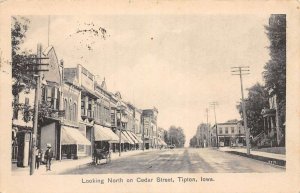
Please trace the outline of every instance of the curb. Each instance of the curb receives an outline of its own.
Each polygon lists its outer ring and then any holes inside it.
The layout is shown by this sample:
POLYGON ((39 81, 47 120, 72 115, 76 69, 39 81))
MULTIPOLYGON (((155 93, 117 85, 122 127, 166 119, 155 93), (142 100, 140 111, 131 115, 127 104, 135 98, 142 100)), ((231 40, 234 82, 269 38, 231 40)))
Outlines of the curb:
POLYGON ((249 155, 248 155, 245 153, 234 151, 223 151, 231 154, 233 154, 249 158, 264 162, 265 162, 271 165, 279 166, 285 168, 286 168, 286 160, 283 160, 272 158, 256 155, 251 154, 249 155))

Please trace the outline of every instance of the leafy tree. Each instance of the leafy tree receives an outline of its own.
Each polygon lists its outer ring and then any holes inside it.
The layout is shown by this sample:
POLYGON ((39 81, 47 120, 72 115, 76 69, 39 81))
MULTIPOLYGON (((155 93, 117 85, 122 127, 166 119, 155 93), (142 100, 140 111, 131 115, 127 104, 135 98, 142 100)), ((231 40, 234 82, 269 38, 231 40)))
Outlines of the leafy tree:
POLYGON ((13 77, 12 94, 15 96, 25 89, 29 92, 29 88, 30 90, 34 85, 34 81, 33 74, 28 71, 29 69, 29 65, 32 61, 32 56, 34 56, 27 51, 22 51, 20 50, 20 46, 24 41, 26 37, 26 33, 28 29, 28 26, 30 22, 27 18, 21 17, 12 17, 11 39, 12 49, 12 79, 13 77))
MULTIPOLYGON (((262 132, 263 130, 263 118, 261 114, 263 108, 268 106, 268 94, 266 90, 263 86, 258 83, 257 83, 250 88, 246 90, 250 91, 249 92, 248 96, 245 100, 246 111, 247 121, 247 125, 250 130, 251 135, 255 136, 262 132)), ((242 118, 243 118, 243 113, 242 106, 240 103, 237 107, 242 118)))
POLYGON ((164 140, 168 145, 169 143, 168 131, 164 130, 164 140))
POLYGON ((285 122, 286 108, 286 14, 272 14, 269 19, 269 25, 265 27, 268 38, 270 42, 269 51, 270 59, 265 66, 265 70, 263 74, 265 81, 266 87, 268 90, 272 90, 271 95, 276 95, 276 101, 278 109, 277 110, 277 125, 280 132, 284 127, 283 123, 285 122))
POLYGON ((197 140, 196 136, 193 136, 190 140, 189 146, 192 147, 196 147, 197 145, 197 140))
POLYGON ((186 138, 185 140, 185 135, 182 128, 180 127, 171 126, 168 131, 169 140, 170 144, 175 144, 176 147, 184 147, 185 142, 186 138))
POLYGON ((275 15, 271 15, 270 20, 270 25, 265 27, 267 31, 267 35, 270 41, 270 44, 269 48, 270 52, 270 59, 265 66, 264 76, 267 89, 273 89, 275 94, 277 95, 277 99, 279 104, 279 113, 282 121, 285 121, 285 113, 286 91, 286 15, 277 14, 275 15))
POLYGON ((30 91, 34 84, 33 74, 28 73, 28 63, 31 63, 30 59, 31 55, 27 52, 21 52, 20 47, 26 37, 26 33, 28 29, 28 26, 30 22, 27 18, 21 17, 12 17, 11 35, 12 55, 12 80, 13 78, 12 87, 13 101, 12 105, 14 112, 23 111, 23 120, 28 123, 32 117, 32 107, 27 104, 19 103, 19 93, 23 91, 26 93, 30 91))
MULTIPOLYGON (((12 80, 13 78, 12 87, 13 100, 12 107, 15 112, 22 111, 23 115, 22 119, 26 122, 28 122, 32 120, 34 113, 33 107, 28 104, 20 103, 19 100, 19 95, 21 92, 28 93, 33 89, 34 89, 36 84, 33 71, 34 69, 32 64, 35 62, 34 59, 35 55, 28 51, 22 51, 20 47, 24 41, 26 37, 26 33, 30 24, 30 20, 24 17, 12 17, 11 36, 12 52, 12 80)), ((53 111, 48 105, 45 101, 41 101, 39 105, 39 122, 43 122, 45 117, 50 116, 53 111)))

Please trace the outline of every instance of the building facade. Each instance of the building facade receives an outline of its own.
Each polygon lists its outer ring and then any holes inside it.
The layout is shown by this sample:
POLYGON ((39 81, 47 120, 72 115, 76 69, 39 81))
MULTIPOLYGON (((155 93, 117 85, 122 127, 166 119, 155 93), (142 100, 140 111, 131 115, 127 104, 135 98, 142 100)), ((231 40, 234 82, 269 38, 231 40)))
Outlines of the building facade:
POLYGON ((157 119, 158 111, 155 107, 151 109, 147 109, 143 110, 142 114, 143 132, 143 139, 145 144, 145 148, 147 149, 152 148, 158 148, 157 137, 157 119))
POLYGON ((236 121, 232 122, 231 121, 223 123, 218 123, 217 126, 218 132, 216 135, 216 125, 213 125, 212 129, 211 127, 211 144, 212 142, 213 146, 216 146, 216 137, 218 137, 218 139, 219 147, 223 147, 227 146, 231 147, 238 146, 244 146, 245 144, 245 131, 243 126, 242 126, 240 121, 236 121))
MULTIPOLYGON (((55 154, 55 159, 75 159, 86 156, 92 156, 95 148, 107 148, 113 150, 113 152, 134 150, 144 148, 144 140, 146 149, 158 147, 159 139, 157 128, 157 116, 158 112, 156 108, 144 110, 141 110, 130 103, 123 100, 121 96, 120 92, 112 93, 107 90, 105 78, 100 85, 95 79, 95 76, 88 70, 79 64, 75 67, 71 68, 65 68, 63 60, 58 60, 54 47, 50 46, 41 53, 43 58, 49 58, 49 71, 41 73, 42 81, 41 92, 39 93, 39 112, 43 112, 39 117, 37 136, 37 147, 45 151, 47 144, 51 144, 53 150, 55 154)), ((23 167, 28 166, 30 161, 30 151, 33 127, 32 116, 25 116, 34 105, 35 89, 29 91, 25 90, 18 93, 14 97, 15 106, 20 105, 26 106, 25 110, 21 111, 14 107, 12 122, 12 161, 23 167)))

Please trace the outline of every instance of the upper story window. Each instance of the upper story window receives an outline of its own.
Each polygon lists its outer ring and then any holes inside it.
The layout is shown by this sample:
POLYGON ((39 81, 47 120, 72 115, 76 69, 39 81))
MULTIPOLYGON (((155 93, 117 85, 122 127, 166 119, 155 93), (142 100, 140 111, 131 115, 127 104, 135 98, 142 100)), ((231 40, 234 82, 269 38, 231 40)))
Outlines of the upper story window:
POLYGON ((228 134, 228 127, 225 127, 225 134, 228 134))
POLYGON ((231 127, 231 133, 234 133, 234 127, 231 127))
POLYGON ((57 110, 59 109, 59 89, 57 87, 51 86, 45 86, 43 90, 42 91, 42 100, 46 101, 51 107, 52 109, 57 110))
POLYGON ((77 121, 77 105, 75 102, 73 105, 73 121, 77 121))
POLYGON ((222 134, 223 132, 222 128, 219 128, 219 134, 222 134))

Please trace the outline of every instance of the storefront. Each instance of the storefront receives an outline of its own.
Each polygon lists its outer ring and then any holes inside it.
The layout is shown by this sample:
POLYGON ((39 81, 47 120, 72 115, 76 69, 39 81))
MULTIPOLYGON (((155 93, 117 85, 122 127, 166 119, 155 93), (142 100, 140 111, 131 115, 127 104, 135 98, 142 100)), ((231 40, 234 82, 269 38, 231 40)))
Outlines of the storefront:
POLYGON ((125 149, 130 150, 128 151, 134 150, 135 142, 130 136, 127 131, 122 131, 122 134, 127 138, 129 143, 125 145, 125 149))
MULTIPOLYGON (((123 130, 121 133, 121 151, 127 151, 129 150, 129 146, 130 142, 128 138, 124 135, 123 130)), ((119 143, 115 144, 116 146, 116 151, 119 151, 119 143)), ((119 138, 120 131, 118 130, 116 130, 116 134, 118 137, 119 138)))
POLYGON ((66 126, 62 126, 61 129, 61 133, 62 139, 61 137, 62 152, 61 150, 62 159, 76 159, 79 157, 87 156, 85 149, 85 146, 91 146, 91 142, 84 136, 83 136, 77 128, 74 128, 66 126))
POLYGON ((105 149, 115 151, 115 144, 119 142, 119 138, 110 128, 95 124, 94 127, 94 148, 99 149, 105 149))

